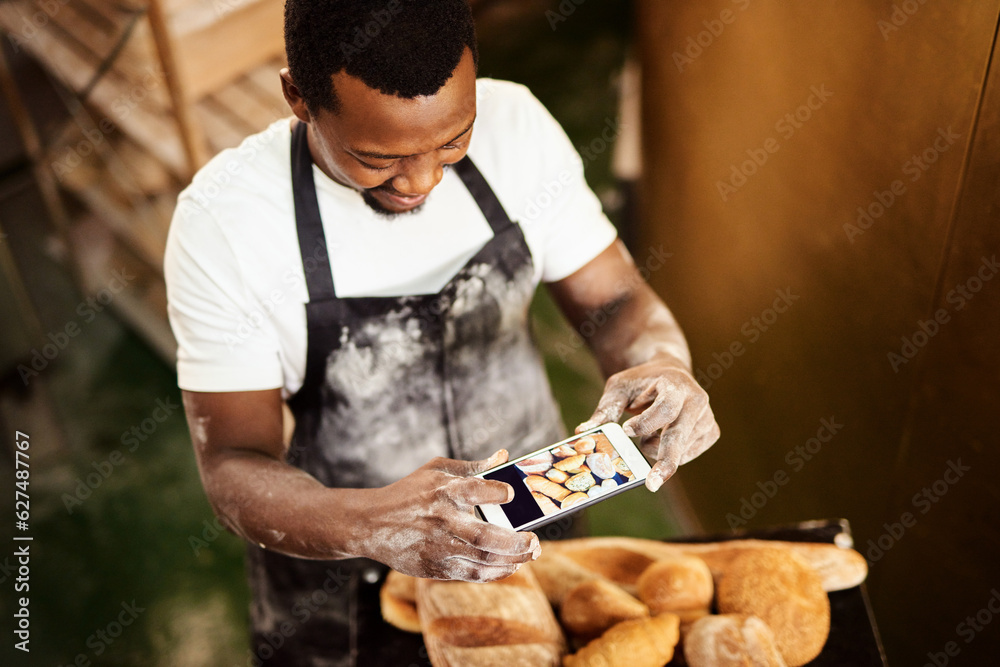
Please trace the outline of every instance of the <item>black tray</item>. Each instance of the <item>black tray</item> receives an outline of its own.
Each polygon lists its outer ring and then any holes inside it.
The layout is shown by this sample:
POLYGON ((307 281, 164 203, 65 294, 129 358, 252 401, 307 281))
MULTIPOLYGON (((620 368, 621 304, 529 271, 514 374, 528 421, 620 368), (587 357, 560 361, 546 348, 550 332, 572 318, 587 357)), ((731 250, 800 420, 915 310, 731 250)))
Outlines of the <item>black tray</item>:
MULTIPOLYGON (((823 652, 808 665, 816 667, 885 667, 887 663, 865 586, 830 593, 831 611, 831 631, 823 652)), ((358 616, 360 620, 357 664, 370 666, 428 667, 430 663, 420 635, 403 632, 382 621, 379 607, 378 592, 381 584, 380 580, 374 583, 361 583, 358 616)), ((843 519, 804 522, 796 525, 710 536, 673 539, 667 541, 676 542, 705 542, 752 538, 790 541, 850 544, 851 534, 849 523, 843 519)))

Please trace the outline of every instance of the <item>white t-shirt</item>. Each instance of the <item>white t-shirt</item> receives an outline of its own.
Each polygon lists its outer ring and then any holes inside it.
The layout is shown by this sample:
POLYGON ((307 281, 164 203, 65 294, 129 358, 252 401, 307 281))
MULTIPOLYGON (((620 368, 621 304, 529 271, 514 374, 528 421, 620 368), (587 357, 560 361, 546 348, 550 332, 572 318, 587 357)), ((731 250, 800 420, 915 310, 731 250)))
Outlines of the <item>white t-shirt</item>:
MULTIPOLYGON (((307 339, 305 308, 308 296, 296 230, 290 168, 290 119, 282 119, 234 148, 222 152, 201 169, 180 196, 169 233, 165 259, 169 319, 178 342, 178 381, 183 390, 214 392, 282 388, 286 398, 299 389, 305 374, 307 339)), ((510 216, 522 229, 535 266, 535 282, 561 280, 585 265, 613 242, 617 234, 584 179, 582 162, 560 126, 524 85, 481 78, 477 83, 477 118, 468 152, 510 216)), ((334 182, 314 165, 312 169, 338 297, 414 295, 438 292, 493 235, 488 223, 455 172, 449 169, 418 212, 387 218, 372 212, 357 191, 334 182)))

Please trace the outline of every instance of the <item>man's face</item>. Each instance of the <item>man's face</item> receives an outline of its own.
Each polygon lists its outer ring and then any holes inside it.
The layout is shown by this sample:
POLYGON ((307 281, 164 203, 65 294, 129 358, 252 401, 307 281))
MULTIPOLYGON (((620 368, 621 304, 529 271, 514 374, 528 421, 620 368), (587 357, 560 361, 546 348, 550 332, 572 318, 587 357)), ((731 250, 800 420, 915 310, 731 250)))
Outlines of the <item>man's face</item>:
POLYGON ((470 49, 466 51, 451 77, 435 95, 406 99, 384 94, 367 86, 358 79, 341 72, 331 78, 341 107, 337 114, 324 110, 311 117, 309 137, 311 153, 321 169, 337 182, 362 192, 367 203, 380 212, 394 214, 412 211, 422 204, 428 194, 441 180, 445 166, 459 161, 466 153, 476 115, 475 67, 470 49))

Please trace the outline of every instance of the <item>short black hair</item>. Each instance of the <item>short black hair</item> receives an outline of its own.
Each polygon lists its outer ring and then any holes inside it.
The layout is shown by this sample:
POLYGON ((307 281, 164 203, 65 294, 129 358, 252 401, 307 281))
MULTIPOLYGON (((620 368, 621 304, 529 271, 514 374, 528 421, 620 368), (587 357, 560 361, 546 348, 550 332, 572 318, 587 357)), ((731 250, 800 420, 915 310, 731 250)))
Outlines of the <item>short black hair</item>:
POLYGON ((466 47, 470 48, 477 66, 478 54, 473 16, 466 0, 287 0, 285 8, 284 36, 290 74, 311 113, 324 109, 335 113, 340 111, 331 80, 334 74, 344 71, 383 93, 406 98, 434 94, 444 85, 458 65, 466 47))

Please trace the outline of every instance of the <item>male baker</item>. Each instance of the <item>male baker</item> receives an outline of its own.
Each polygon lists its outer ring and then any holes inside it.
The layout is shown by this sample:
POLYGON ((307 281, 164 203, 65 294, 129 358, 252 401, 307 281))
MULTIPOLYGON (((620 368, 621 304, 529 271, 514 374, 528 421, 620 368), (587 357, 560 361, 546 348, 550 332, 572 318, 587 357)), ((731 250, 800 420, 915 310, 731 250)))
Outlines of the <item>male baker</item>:
POLYGON ((280 81, 294 118, 282 120, 206 164, 180 198, 167 245, 166 266, 171 321, 179 344, 178 375, 202 481, 212 507, 227 527, 247 540, 256 656, 284 665, 350 665, 353 583, 329 580, 330 571, 355 574, 372 561, 418 577, 486 582, 504 577, 539 555, 538 537, 483 523, 470 512, 473 505, 509 501, 511 486, 470 476, 565 436, 529 326, 529 303, 543 281, 570 322, 604 321, 587 340, 608 378, 602 399, 583 429, 633 413, 623 426, 656 461, 645 485, 653 492, 683 464, 709 448, 720 435, 706 394, 692 377, 687 343, 669 310, 643 280, 584 180, 581 162, 558 124, 523 86, 477 77, 477 48, 471 12, 464 0, 409 1, 288 0, 284 24, 288 66, 280 81), (330 599, 306 615, 295 605, 321 589, 330 599), (283 437, 283 403, 295 417, 290 445, 283 437), (262 642, 280 632, 281 647, 262 642))

